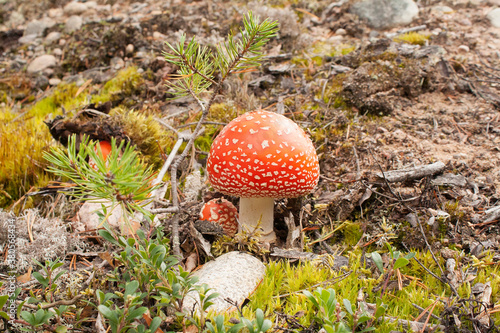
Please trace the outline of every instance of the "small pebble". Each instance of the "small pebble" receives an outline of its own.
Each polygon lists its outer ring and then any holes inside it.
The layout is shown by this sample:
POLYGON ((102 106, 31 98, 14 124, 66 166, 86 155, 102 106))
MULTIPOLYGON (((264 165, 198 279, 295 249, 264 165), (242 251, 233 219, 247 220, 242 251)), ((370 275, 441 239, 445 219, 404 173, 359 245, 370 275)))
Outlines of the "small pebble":
POLYGON ((165 35, 157 31, 153 32, 153 38, 156 40, 165 40, 167 39, 165 35))
POLYGON ((122 58, 118 57, 113 57, 110 62, 110 65, 112 69, 118 70, 124 67, 125 65, 124 61, 122 58))
POLYGON ((59 45, 62 46, 64 46, 66 43, 66 39, 60 39, 59 41, 59 45))
POLYGON ((53 54, 53 55, 57 56, 61 56, 63 52, 62 51, 60 48, 55 48, 55 50, 54 48, 52 52, 53 54))
POLYGON ((59 17, 61 17, 63 14, 63 10, 60 8, 52 8, 48 10, 48 16, 52 18, 59 17))
POLYGON ((70 33, 78 30, 82 27, 83 21, 83 19, 79 16, 73 15, 66 21, 65 28, 65 32, 70 33))
POLYGON ((132 54, 134 51, 134 45, 132 44, 128 44, 126 47, 126 54, 132 54))
POLYGON ((58 78, 52 78, 50 79, 49 80, 49 84, 52 86, 56 86, 62 81, 58 78))
POLYGON ((61 37, 61 33, 54 31, 52 32, 51 32, 46 36, 45 41, 46 43, 50 43, 54 42, 60 38, 61 37))
POLYGON ((468 46, 464 45, 460 45, 458 48, 458 52, 460 53, 464 53, 464 54, 469 52, 470 50, 468 46))
POLYGON ((342 36, 347 34, 347 31, 345 29, 341 28, 340 28, 336 30, 335 33, 337 35, 342 35, 342 36))
POLYGON ((64 8, 64 12, 67 14, 72 15, 76 15, 81 14, 87 10, 87 5, 83 4, 85 3, 75 2, 69 2, 64 8))

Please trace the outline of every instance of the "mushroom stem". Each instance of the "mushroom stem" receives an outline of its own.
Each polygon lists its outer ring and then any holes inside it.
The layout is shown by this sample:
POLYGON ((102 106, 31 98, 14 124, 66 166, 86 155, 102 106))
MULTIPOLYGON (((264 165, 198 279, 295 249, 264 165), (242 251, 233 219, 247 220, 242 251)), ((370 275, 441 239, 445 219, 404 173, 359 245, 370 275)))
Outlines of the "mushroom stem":
POLYGON ((241 197, 240 202, 239 213, 240 231, 243 224, 251 233, 258 224, 259 220, 261 220, 260 228, 262 229, 262 235, 261 240, 269 242, 273 242, 277 239, 273 229, 274 219, 274 198, 245 198, 241 197))

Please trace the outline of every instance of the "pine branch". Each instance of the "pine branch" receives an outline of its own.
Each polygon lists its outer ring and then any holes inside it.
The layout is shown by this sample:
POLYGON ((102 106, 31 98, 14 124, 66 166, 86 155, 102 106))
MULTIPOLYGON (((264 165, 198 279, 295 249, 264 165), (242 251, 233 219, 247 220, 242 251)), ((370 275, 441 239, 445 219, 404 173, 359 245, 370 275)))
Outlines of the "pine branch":
POLYGON ((117 148, 115 139, 111 140, 112 151, 105 161, 99 145, 85 137, 80 144, 78 153, 77 151, 75 135, 69 138, 67 151, 60 148, 55 148, 49 153, 44 153, 44 158, 53 165, 46 170, 62 178, 69 179, 76 185, 72 187, 72 196, 79 200, 86 201, 97 201, 105 199, 125 204, 127 211, 138 211, 147 214, 139 203, 147 200, 153 188, 150 184, 152 177, 152 167, 145 167, 139 159, 133 147, 128 144, 126 146, 124 140, 117 148), (95 161, 96 168, 91 167, 88 160, 89 158, 95 161))

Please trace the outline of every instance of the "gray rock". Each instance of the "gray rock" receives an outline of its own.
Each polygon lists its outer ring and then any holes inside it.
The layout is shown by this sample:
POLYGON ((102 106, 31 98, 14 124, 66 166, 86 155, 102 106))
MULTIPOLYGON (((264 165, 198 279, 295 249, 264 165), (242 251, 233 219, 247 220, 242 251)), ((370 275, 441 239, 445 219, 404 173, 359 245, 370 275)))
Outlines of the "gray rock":
POLYGON ((54 31, 52 32, 51 32, 46 36, 45 41, 47 43, 51 43, 56 41, 60 39, 61 35, 61 33, 54 31))
POLYGON ((70 33, 76 31, 80 29, 83 23, 83 19, 79 16, 75 15, 73 15, 66 21, 65 30, 64 28, 65 32, 70 33))
POLYGON ((23 24, 25 22, 25 18, 24 15, 16 11, 13 11, 10 16, 8 22, 5 24, 9 27, 15 28, 19 25, 23 24))
POLYGON ((67 14, 72 15, 76 15, 81 14, 87 10, 88 8, 86 4, 78 2, 69 2, 64 8, 64 12, 67 14))
POLYGON ((36 42, 38 38, 38 35, 34 34, 30 34, 32 35, 27 35, 20 38, 19 38, 18 42, 22 44, 32 44, 36 42))
POLYGON ((36 73, 41 71, 47 68, 55 66, 57 62, 56 63, 56 58, 52 55, 43 55, 38 57, 37 57, 28 65, 27 72, 30 73, 36 73))
POLYGON ((417 17, 419 12, 418 6, 416 4, 413 0, 365 0, 352 4, 351 11, 362 19, 366 20, 371 27, 378 29, 388 28, 400 25, 405 25, 411 23, 413 19, 417 17))
POLYGON ((49 80, 46 76, 42 75, 38 76, 37 76, 34 81, 34 86, 42 90, 45 90, 49 84, 49 80))
POLYGON ((125 63, 123 59, 119 57, 113 57, 110 62, 110 65, 112 69, 118 70, 124 67, 125 65, 125 63))
POLYGON ((35 35, 38 36, 42 35, 47 27, 44 21, 34 20, 27 25, 25 30, 23 36, 35 35))
POLYGON ((495 27, 500 28, 500 8, 497 8, 492 10, 487 14, 487 18, 491 21, 489 22, 495 27))
MULTIPOLYGON (((224 299, 229 299, 235 302, 239 305, 252 293, 264 277, 266 268, 264 264, 258 259, 248 254, 237 252, 231 252, 221 256, 215 260, 207 263, 200 269, 193 274, 199 277, 197 284, 201 284, 206 283, 212 290, 208 294, 216 292, 220 295, 212 301, 214 304, 208 308, 218 313, 236 310, 234 306, 224 299)), ((197 293, 189 293, 186 298, 183 305, 185 309, 192 309, 196 302, 200 301, 197 293)))

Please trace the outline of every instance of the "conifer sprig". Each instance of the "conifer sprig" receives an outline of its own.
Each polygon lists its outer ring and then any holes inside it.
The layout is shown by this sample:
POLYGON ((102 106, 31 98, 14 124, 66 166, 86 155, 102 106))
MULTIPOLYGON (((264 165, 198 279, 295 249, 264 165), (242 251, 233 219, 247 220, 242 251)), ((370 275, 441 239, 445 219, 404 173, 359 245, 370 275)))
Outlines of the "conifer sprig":
POLYGON ((55 148, 50 152, 44 152, 44 158, 52 164, 47 170, 62 178, 71 180, 74 184, 71 195, 78 200, 89 200, 98 201, 105 199, 122 204, 129 211, 139 211, 144 214, 149 215, 142 207, 143 203, 149 199, 149 194, 153 188, 150 183, 153 173, 151 167, 146 168, 137 155, 133 147, 123 141, 117 146, 114 137, 111 141, 112 150, 105 161, 99 145, 85 137, 81 142, 77 153, 75 135, 69 138, 67 151, 61 148, 55 148), (95 170, 89 163, 89 157, 95 162, 95 170))
POLYGON ((243 25, 238 38, 232 33, 229 34, 226 41, 218 45, 215 53, 205 46, 201 46, 194 37, 186 44, 186 35, 182 35, 179 42, 174 46, 167 42, 166 44, 170 52, 163 52, 166 61, 179 67, 178 74, 172 77, 167 83, 175 97, 191 95, 200 101, 200 94, 208 89, 213 85, 219 87, 226 78, 232 73, 243 71, 258 66, 263 55, 262 48, 278 32, 278 22, 267 19, 262 22, 250 11, 244 18, 243 25), (217 73, 217 79, 214 78, 217 73))

